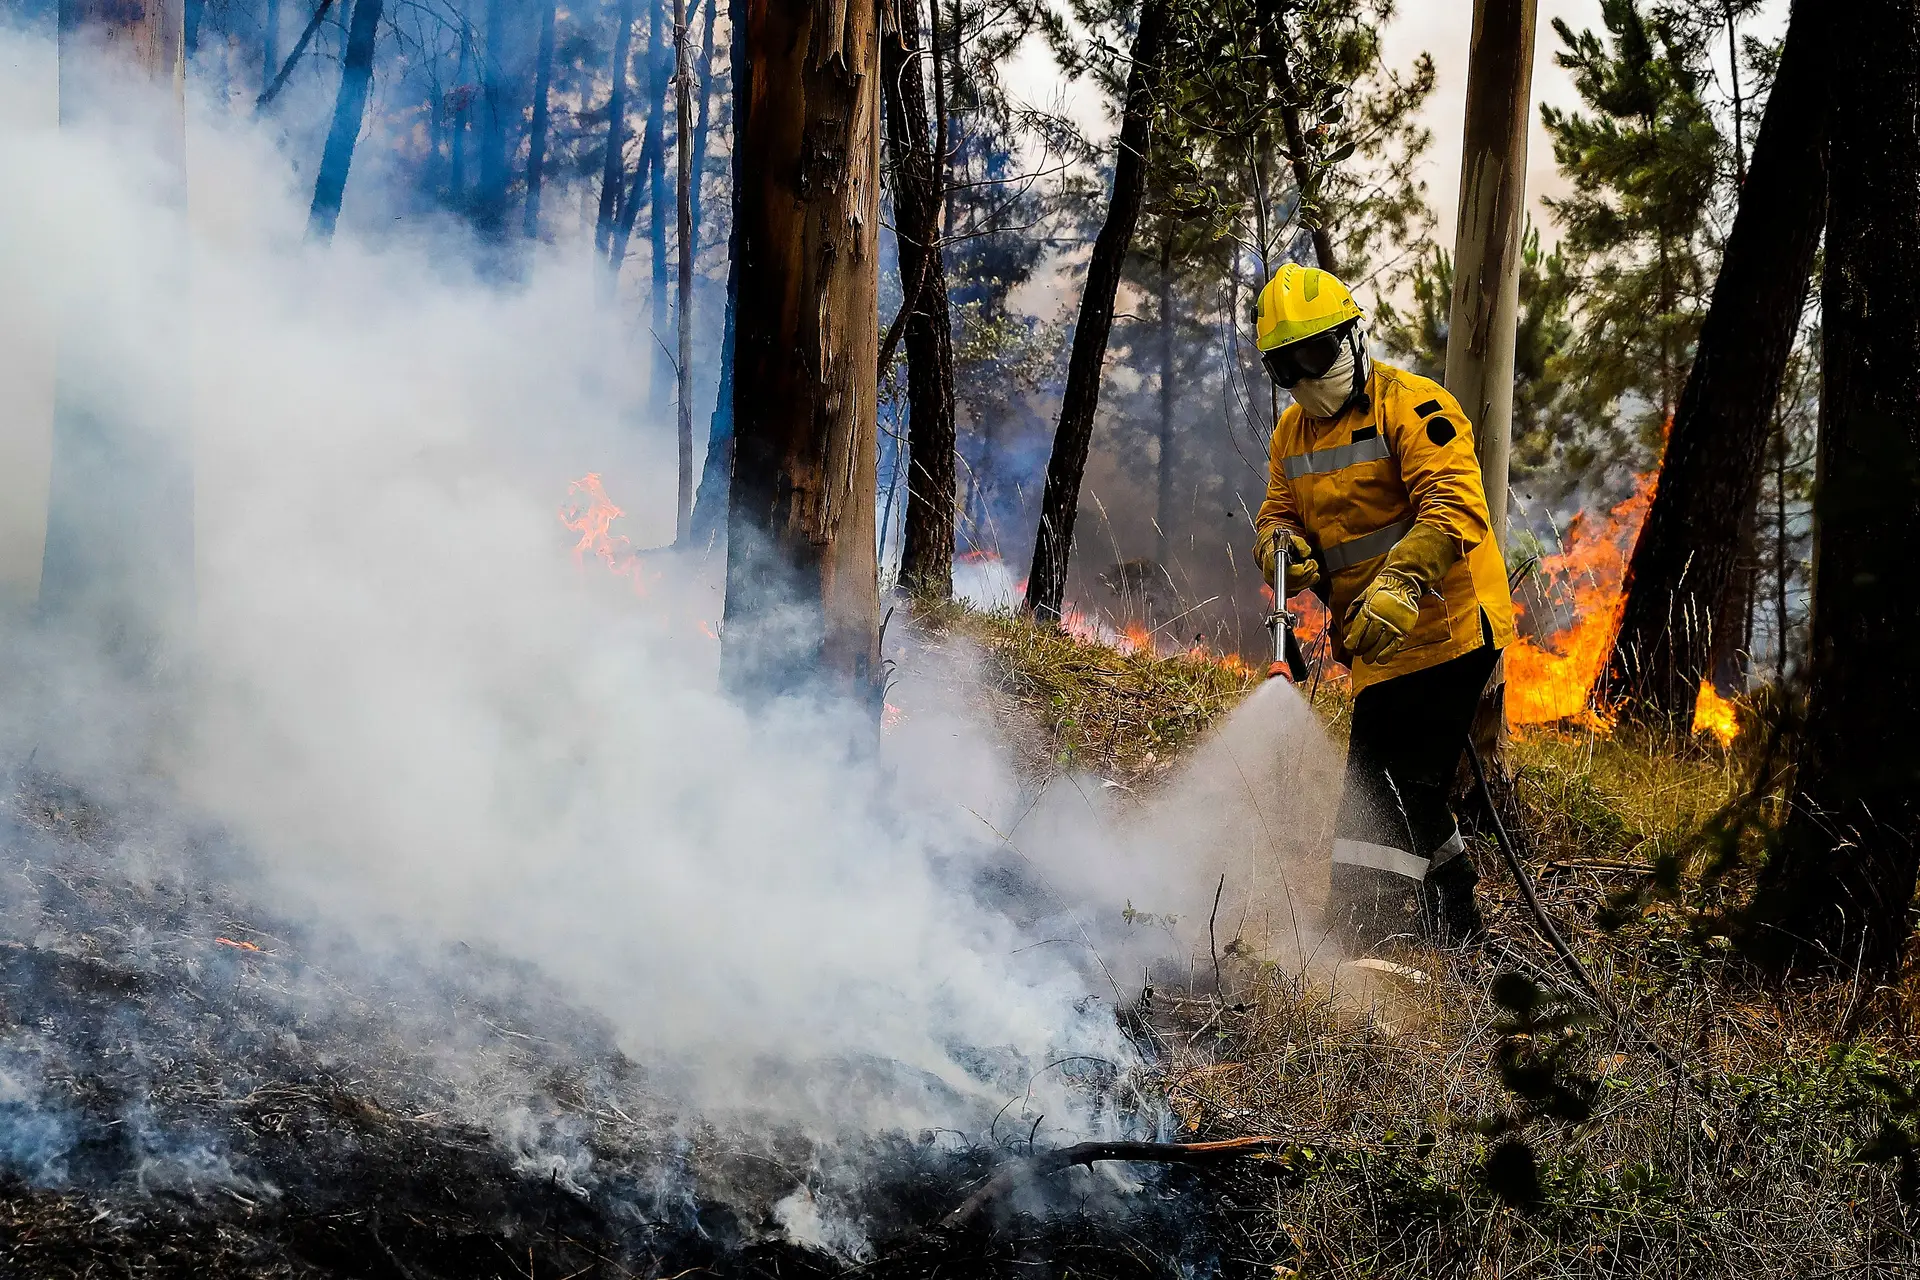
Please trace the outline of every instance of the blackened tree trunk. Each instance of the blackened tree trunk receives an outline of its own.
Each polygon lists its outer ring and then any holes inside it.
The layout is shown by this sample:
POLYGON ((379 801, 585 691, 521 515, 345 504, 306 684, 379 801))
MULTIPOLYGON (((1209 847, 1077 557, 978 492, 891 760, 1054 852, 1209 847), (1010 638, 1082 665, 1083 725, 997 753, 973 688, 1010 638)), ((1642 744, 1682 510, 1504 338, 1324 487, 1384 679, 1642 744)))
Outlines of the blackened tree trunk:
POLYGON ((677 215, 677 383, 676 404, 677 470, 675 544, 682 546, 689 544, 693 485, 692 428, 692 316, 694 237, 691 203, 691 71, 687 46, 686 0, 674 0, 674 74, 676 109, 677 215))
POLYGON ((1676 411, 1658 487, 1629 564, 1625 610, 1605 676, 1607 695, 1624 699, 1627 713, 1686 732, 1700 684, 1710 674, 1713 622, 1734 580, 1742 554, 1742 532, 1758 499, 1774 405, 1796 334, 1826 210, 1826 167, 1831 105, 1834 6, 1795 2, 1778 75, 1755 142, 1751 164, 1692 367, 1676 411))
POLYGON ((474 218, 477 229, 489 239, 499 239, 504 233, 506 216, 508 115, 513 108, 509 100, 511 89, 507 67, 509 51, 507 0, 487 0, 485 11, 485 46, 481 69, 482 112, 478 183, 474 206, 474 218))
POLYGON ((882 73, 893 176, 896 241, 905 312, 904 339, 908 366, 909 468, 900 582, 911 593, 943 600, 951 597, 956 471, 953 363, 947 286, 940 235, 944 182, 928 111, 919 46, 920 8, 918 0, 904 0, 899 7, 900 31, 882 41, 882 73))
MULTIPOLYGON (((729 0, 729 97, 734 105, 732 122, 735 142, 731 149, 729 180, 730 226, 728 244, 728 269, 718 385, 715 407, 710 418, 708 445, 694 507, 691 526, 691 542, 703 547, 710 546, 726 525, 734 460, 734 376, 736 349, 736 317, 739 286, 742 171, 739 141, 745 119, 743 68, 745 61, 744 14, 745 0, 729 0)), ((719 0, 711 0, 715 7, 708 23, 717 19, 719 0)))
MULTIPOLYGON (((1920 841, 1920 740, 1913 713, 1920 704, 1920 665, 1914 661, 1914 637, 1920 634, 1920 559, 1914 555, 1914 530, 1920 526, 1920 126, 1920 5, 1914 0, 1863 0, 1816 10, 1831 31, 1833 100, 1829 127, 1828 214, 1823 284, 1823 421, 1817 475, 1808 713, 1797 747, 1795 801, 1776 850, 1763 872, 1756 910, 1762 954, 1791 968, 1891 976, 1898 968, 1909 936, 1920 841)), ((1752 163, 1758 179, 1766 125, 1752 163)))
MULTIPOLYGON (((141 281, 82 281, 62 302, 58 334, 48 512, 38 605, 42 621, 97 649, 130 677, 161 677, 187 637, 193 604, 194 496, 184 317, 187 251, 183 241, 156 236, 151 257, 141 262, 141 281), (110 311, 128 318, 141 337, 140 359, 106 341, 98 317, 110 311)), ((174 231, 183 231, 186 206, 184 123, 185 36, 182 0, 63 0, 58 9, 60 126, 99 128, 156 165, 174 231)))
POLYGON ((605 254, 609 249, 618 212, 617 206, 624 177, 625 111, 633 21, 633 0, 619 0, 612 72, 608 133, 602 164, 601 186, 595 232, 595 250, 605 254))
POLYGON ((1116 159, 1114 189, 1107 215, 1091 254, 1070 355, 1066 385, 1043 492, 1040 518, 1025 599, 1025 607, 1042 620, 1059 620, 1067 580, 1078 498, 1091 440, 1117 292, 1143 201, 1153 113, 1169 19, 1169 0, 1144 0, 1134 40, 1116 159))
POLYGON ((550 117, 550 98, 556 34, 556 0, 546 0, 542 8, 536 67, 522 231, 525 238, 538 239, 540 232, 540 209, 550 117))
POLYGON ((1159 267, 1159 312, 1158 389, 1159 407, 1157 476, 1155 520, 1155 560, 1164 574, 1170 559, 1171 537, 1170 533, 1174 502, 1175 443, 1174 434, 1174 383, 1175 341, 1173 271, 1175 240, 1173 225, 1170 220, 1162 239, 1159 267))
POLYGON ((878 608, 875 531, 879 183, 879 5, 834 5, 818 0, 745 0, 745 62, 739 76, 740 261, 735 392, 736 446, 728 527, 727 596, 721 675, 728 689, 749 698, 825 684, 879 707, 878 608))
MULTIPOLYGON (((1282 17, 1288 5, 1282 0, 1256 0, 1259 48, 1278 99, 1278 111, 1287 145, 1289 163, 1304 204, 1310 200, 1314 187, 1311 161, 1301 118, 1300 94, 1288 55, 1289 38, 1282 17)), ((1339 273, 1329 231, 1316 218, 1311 228, 1317 266, 1331 273, 1339 273)))
POLYGON ((310 237, 323 241, 330 239, 335 229, 370 88, 376 35, 384 0, 355 0, 349 27, 341 84, 317 179, 308 228, 310 237))

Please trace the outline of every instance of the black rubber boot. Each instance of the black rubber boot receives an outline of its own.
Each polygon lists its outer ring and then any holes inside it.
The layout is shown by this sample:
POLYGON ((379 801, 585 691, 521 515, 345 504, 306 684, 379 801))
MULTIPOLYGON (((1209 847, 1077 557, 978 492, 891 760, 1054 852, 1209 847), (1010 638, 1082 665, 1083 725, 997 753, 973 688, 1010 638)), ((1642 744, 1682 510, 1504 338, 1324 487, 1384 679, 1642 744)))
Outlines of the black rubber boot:
POLYGON ((1411 941, 1423 936, 1421 883, 1393 873, 1360 866, 1333 863, 1326 916, 1327 929, 1352 953, 1373 951, 1392 939, 1411 941))
POLYGON ((1485 934, 1485 926, 1474 893, 1478 875, 1469 855, 1461 853, 1429 872, 1421 887, 1421 915, 1424 934, 1428 940, 1442 946, 1463 946, 1479 941, 1485 934))

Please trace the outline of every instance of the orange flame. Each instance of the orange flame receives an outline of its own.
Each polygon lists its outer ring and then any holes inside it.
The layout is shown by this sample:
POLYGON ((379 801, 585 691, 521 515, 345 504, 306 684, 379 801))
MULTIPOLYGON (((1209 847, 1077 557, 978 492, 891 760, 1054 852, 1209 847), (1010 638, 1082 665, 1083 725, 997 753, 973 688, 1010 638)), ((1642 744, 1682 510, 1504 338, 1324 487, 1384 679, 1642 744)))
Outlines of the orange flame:
POLYGON ((630 579, 636 593, 645 596, 648 584, 641 561, 628 537, 610 532, 612 523, 626 513, 606 495, 599 473, 589 473, 568 485, 568 499, 560 508, 559 517, 564 527, 580 536, 572 551, 575 564, 582 564, 588 551, 602 560, 613 574, 630 579))
MULTIPOLYGON (((1592 704, 1592 691, 1612 644, 1625 600, 1621 590, 1630 553, 1655 491, 1658 475, 1649 473, 1638 478, 1634 493, 1610 511, 1601 527, 1594 528, 1583 512, 1570 527, 1560 552, 1542 558, 1537 571, 1545 581, 1544 597, 1567 605, 1572 622, 1549 635, 1517 639, 1506 651, 1506 710, 1510 727, 1567 721, 1607 734, 1617 718, 1609 709, 1592 704)), ((1516 613, 1524 616, 1524 605, 1516 602, 1516 613)))
MULTIPOLYGON (((1519 638, 1506 650, 1506 713, 1510 727, 1564 722, 1609 735, 1618 720, 1618 709, 1594 702, 1595 686, 1609 655, 1625 604, 1623 585, 1632 550, 1657 489, 1657 471, 1637 478, 1633 494, 1615 506, 1597 528, 1584 513, 1571 524, 1560 552, 1541 558, 1537 571, 1545 583, 1541 596, 1566 610, 1570 623, 1548 634, 1519 638)), ((1703 680, 1697 700, 1693 732, 1710 733, 1724 745, 1731 742, 1737 728, 1734 706, 1703 680)), ((1525 603, 1515 600, 1516 615, 1525 617, 1525 603)))
POLYGON ((1736 703, 1721 696, 1710 681, 1704 681, 1700 687, 1691 729, 1695 735, 1710 734, 1722 747, 1730 746, 1738 734, 1738 709, 1736 703))

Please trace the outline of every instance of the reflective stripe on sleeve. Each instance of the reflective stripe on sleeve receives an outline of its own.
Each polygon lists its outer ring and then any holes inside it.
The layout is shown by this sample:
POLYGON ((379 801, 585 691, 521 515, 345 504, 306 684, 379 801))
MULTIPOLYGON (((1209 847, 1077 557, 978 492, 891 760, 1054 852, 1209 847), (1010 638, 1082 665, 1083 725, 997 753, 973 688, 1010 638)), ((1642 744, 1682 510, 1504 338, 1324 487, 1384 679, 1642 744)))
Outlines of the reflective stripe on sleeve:
POLYGON ((1465 852, 1466 844, 1457 824, 1451 836, 1433 851, 1429 860, 1429 868, 1438 868, 1465 852))
POLYGON ((1285 458, 1282 464, 1287 479, 1296 479, 1308 475, 1328 474, 1362 462, 1381 460, 1390 456, 1387 438, 1377 435, 1370 438, 1331 448, 1285 458))
POLYGON ((1407 519, 1321 550, 1318 557, 1324 571, 1331 573, 1340 571, 1386 553, 1405 536, 1416 521, 1407 519))
POLYGON ((1337 837, 1333 842, 1332 859, 1334 863, 1368 868, 1396 874, 1418 881, 1424 880, 1429 866, 1428 860, 1403 850, 1368 842, 1337 837))

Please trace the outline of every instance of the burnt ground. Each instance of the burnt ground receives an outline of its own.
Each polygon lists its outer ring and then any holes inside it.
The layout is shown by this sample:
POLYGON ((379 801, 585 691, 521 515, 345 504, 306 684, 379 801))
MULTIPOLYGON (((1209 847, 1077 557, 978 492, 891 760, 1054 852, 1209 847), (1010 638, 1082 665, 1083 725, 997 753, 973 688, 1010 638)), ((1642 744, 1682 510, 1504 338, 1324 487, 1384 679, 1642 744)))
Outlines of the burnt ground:
POLYGON ((1272 1195, 1246 1170, 1128 1170, 1145 1182, 1117 1197, 1112 1179, 1070 1172, 964 1235, 930 1228, 1010 1152, 972 1148, 929 1134, 875 1136, 855 1150, 822 1151, 776 1128, 719 1130, 675 1110, 663 1088, 616 1047, 612 1031, 522 965, 465 948, 375 955, 250 910, 227 886, 235 855, 216 836, 133 822, 117 825, 75 794, 41 780, 18 791, 0 818, 0 1274, 28 1276, 550 1277, 647 1276, 1133 1276, 1273 1274, 1230 1207, 1272 1195), (833 1253, 796 1244, 776 1224, 776 1204, 808 1186, 823 1220, 857 1222, 866 1242, 833 1253))

